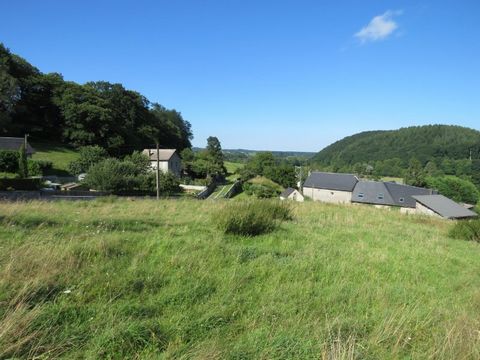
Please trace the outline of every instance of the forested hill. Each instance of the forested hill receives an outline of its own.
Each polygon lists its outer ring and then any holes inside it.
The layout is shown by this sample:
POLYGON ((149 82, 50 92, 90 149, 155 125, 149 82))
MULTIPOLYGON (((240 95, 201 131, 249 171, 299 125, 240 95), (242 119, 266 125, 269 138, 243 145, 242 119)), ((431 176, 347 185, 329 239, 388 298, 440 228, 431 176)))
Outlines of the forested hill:
POLYGON ((392 159, 399 159, 406 163, 414 157, 424 163, 432 159, 441 159, 445 158, 454 160, 465 159, 469 158, 471 153, 473 159, 480 159, 480 131, 458 126, 440 125, 429 125, 404 128, 388 131, 371 131, 359 133, 342 139, 328 146, 315 155, 311 162, 325 166, 342 167, 362 163, 369 163, 392 159))
POLYGON ((152 103, 138 92, 125 89, 121 84, 114 84, 103 81, 91 82, 81 84, 65 81, 59 73, 44 74, 20 56, 11 53, 4 45, 0 43, 0 136, 23 136, 26 132, 36 141, 60 141, 71 146, 96 145, 102 146, 112 154, 128 153, 159 141, 162 147, 174 147, 180 150, 191 146, 190 142, 192 135, 190 123, 184 120, 178 111, 167 109, 158 103, 152 103))

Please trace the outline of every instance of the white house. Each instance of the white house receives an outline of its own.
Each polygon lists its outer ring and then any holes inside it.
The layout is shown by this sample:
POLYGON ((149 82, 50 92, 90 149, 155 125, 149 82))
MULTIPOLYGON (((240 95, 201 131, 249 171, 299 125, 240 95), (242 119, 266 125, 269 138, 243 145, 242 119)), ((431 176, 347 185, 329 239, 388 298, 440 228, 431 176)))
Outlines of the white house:
MULTIPOLYGON (((160 149, 158 152, 159 156, 158 157, 159 169, 164 173, 170 172, 179 177, 181 174, 181 158, 177 153, 176 149, 160 149)), ((157 149, 144 149, 143 153, 149 157, 152 169, 155 170, 157 169, 157 149)))
POLYGON ((304 202, 304 198, 302 194, 297 190, 293 188, 286 188, 280 195, 280 199, 283 200, 292 200, 300 202, 304 202))

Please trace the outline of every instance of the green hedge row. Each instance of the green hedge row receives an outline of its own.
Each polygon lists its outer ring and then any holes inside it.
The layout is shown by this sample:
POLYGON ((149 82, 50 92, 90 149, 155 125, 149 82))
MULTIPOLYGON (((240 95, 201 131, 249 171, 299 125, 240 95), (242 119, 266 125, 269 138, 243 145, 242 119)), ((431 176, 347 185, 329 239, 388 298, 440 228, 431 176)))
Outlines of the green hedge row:
POLYGON ((42 183, 40 179, 18 179, 0 178, 0 191, 13 190, 39 190, 42 183))

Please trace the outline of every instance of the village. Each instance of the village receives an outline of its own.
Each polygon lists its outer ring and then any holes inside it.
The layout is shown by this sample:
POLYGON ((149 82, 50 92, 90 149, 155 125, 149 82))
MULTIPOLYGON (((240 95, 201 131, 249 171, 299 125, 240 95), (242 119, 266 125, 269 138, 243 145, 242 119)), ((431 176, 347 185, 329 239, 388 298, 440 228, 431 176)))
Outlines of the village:
MULTIPOLYGON (((304 182, 298 181, 297 188, 288 187, 278 196, 282 200, 291 200, 302 202, 306 199, 310 200, 336 204, 368 205, 387 210, 396 209, 405 214, 427 215, 453 220, 474 218, 478 215, 473 210, 475 204, 458 203, 441 194, 437 190, 403 184, 392 181, 376 181, 360 179, 354 174, 310 171, 304 182)), ((141 153, 148 158, 151 172, 166 174, 171 174, 178 179, 180 188, 185 192, 194 194, 200 199, 214 198, 212 199, 229 198, 234 195, 241 186, 241 181, 235 181, 211 197, 218 186, 214 181, 207 186, 186 184, 181 184, 181 178, 183 173, 182 160, 176 149, 158 149, 144 149, 141 153)), ((87 174, 82 172, 72 181, 61 183, 57 182, 59 177, 36 177, 44 182, 38 191, 26 188, 19 192, 11 186, 8 192, 0 192, 0 198, 17 200, 29 198, 66 199, 93 199, 98 196, 108 195, 108 193, 96 191, 85 186, 82 182, 87 174)), ((31 158, 36 151, 25 138, 5 137, 0 137, 0 151, 18 153, 24 146, 26 158, 31 158)))
POLYGON ((157 0, 7 1, 0 1, 0 343, 0 360, 98 359, 103 360, 480 360, 480 40, 480 1, 291 1, 157 0))

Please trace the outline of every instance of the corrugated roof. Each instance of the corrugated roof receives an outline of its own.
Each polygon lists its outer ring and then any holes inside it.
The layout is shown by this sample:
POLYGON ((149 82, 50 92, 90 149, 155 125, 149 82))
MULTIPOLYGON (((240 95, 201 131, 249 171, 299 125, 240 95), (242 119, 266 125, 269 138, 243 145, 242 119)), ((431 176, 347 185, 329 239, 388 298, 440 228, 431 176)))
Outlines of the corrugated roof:
MULTIPOLYGON (((176 149, 160 149, 159 152, 159 161, 168 161, 173 155, 176 151, 176 149)), ((156 161, 157 159, 157 150, 155 149, 144 149, 143 152, 145 154, 149 157, 151 161, 156 161)))
MULTIPOLYGON (((0 150, 13 151, 18 151, 24 142, 24 138, 16 137, 0 137, 0 150)), ((27 141, 27 154, 31 155, 36 151, 31 147, 29 143, 27 141)))
POLYGON ((461 205, 450 199, 442 195, 417 195, 412 197, 423 205, 445 218, 451 219, 455 219, 468 218, 477 216, 477 214, 472 211, 465 208, 461 205))
POLYGON ((359 181, 356 185, 353 192, 352 197, 352 202, 394 206, 396 204, 391 195, 386 187, 384 182, 370 181, 359 181))
POLYGON ((322 172, 312 172, 307 178, 302 186, 306 187, 323 189, 343 191, 347 191, 351 192, 354 188, 358 181, 357 177, 351 174, 330 173, 322 172))

